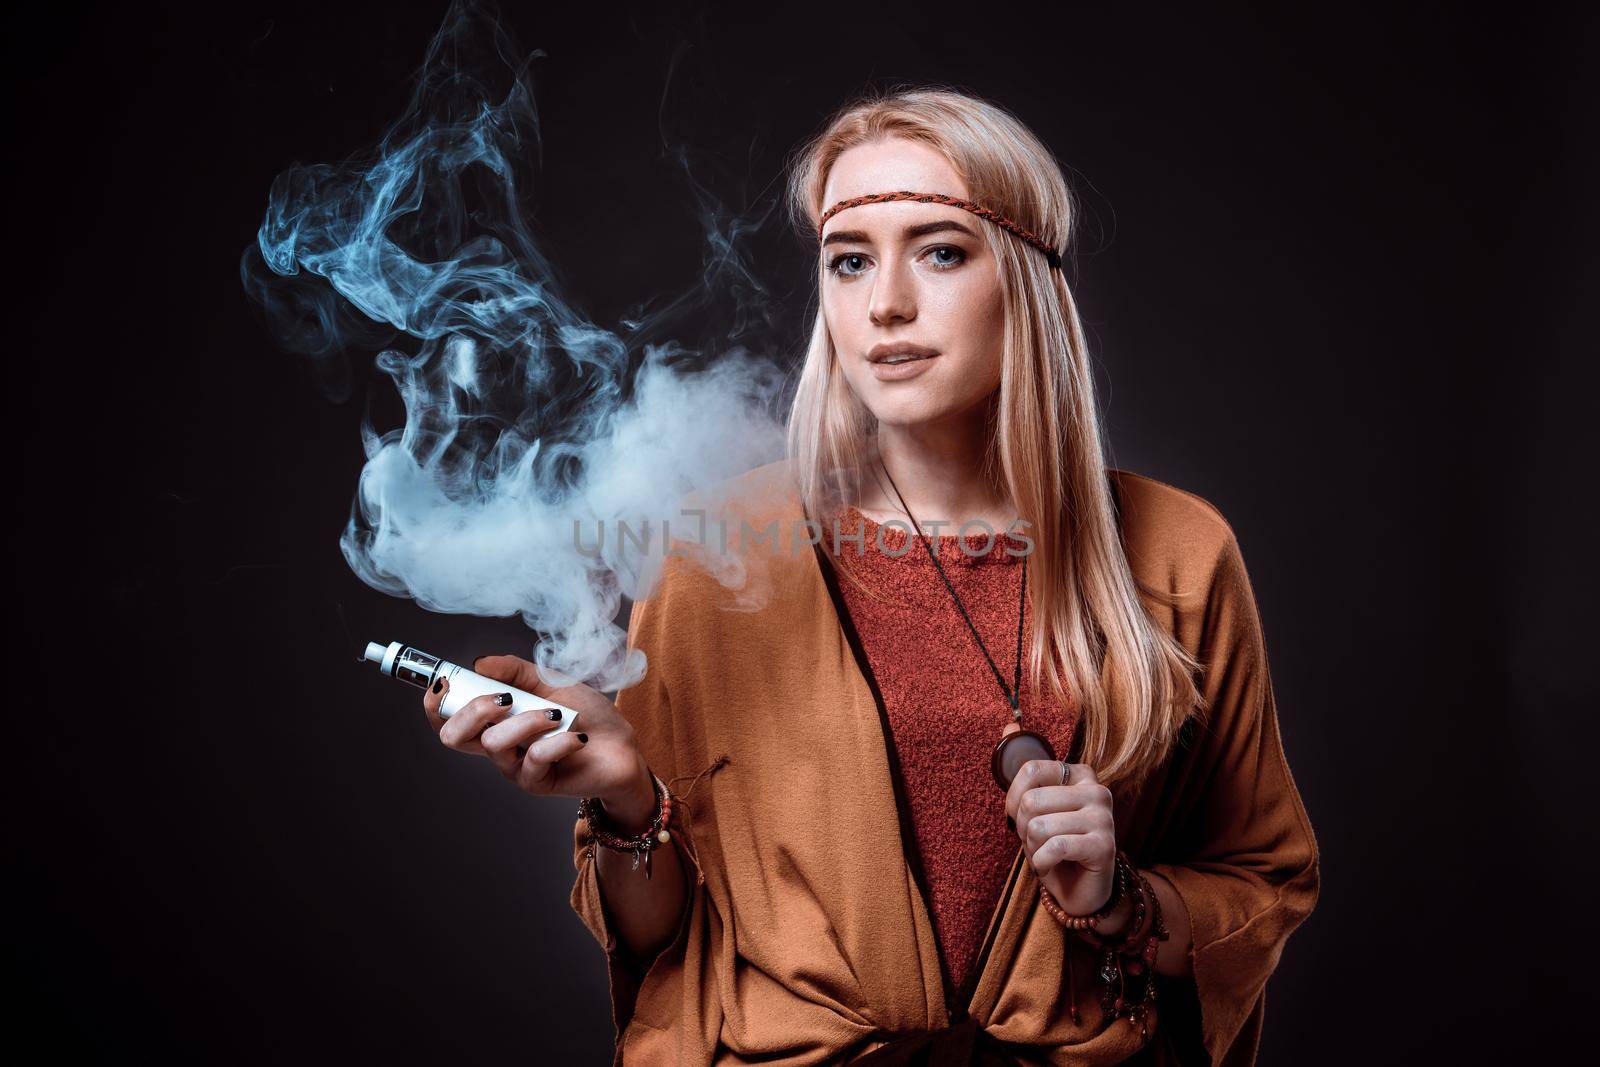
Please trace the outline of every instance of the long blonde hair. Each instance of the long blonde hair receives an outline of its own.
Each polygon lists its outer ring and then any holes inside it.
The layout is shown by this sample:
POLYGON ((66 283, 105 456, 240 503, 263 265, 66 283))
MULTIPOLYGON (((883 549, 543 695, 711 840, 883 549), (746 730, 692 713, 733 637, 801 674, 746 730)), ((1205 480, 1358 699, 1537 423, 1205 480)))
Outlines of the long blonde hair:
MULTIPOLYGON (((1139 782, 1166 756, 1190 711, 1203 705, 1192 675, 1199 665, 1146 611, 1139 593, 1170 602, 1167 594, 1135 582, 1117 528, 1085 336, 1063 271, 1050 269, 1043 254, 997 226, 981 227, 1001 270, 1005 328, 1001 384, 993 408, 985 468, 1031 527, 1028 589, 1035 625, 1027 659, 1030 685, 1062 702, 1072 693, 1081 714, 1082 756, 1105 784, 1139 782)), ((892 137, 914 139, 939 151, 967 184, 967 196, 1041 235, 1065 256, 1075 217, 1075 204, 1054 156, 1018 119, 993 103, 937 87, 870 95, 846 105, 791 159, 788 204, 795 224, 814 240, 828 174, 836 159, 850 147, 892 137)), ((873 417, 844 381, 819 303, 788 423, 788 450, 806 509, 814 517, 855 491, 874 436, 873 417)))

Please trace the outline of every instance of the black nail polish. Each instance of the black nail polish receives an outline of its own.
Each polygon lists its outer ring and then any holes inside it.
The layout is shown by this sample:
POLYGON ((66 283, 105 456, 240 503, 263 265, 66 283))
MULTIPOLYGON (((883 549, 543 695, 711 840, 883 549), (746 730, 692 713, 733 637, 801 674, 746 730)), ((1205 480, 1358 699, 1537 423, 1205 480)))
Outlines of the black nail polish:
POLYGON ((586 744, 588 740, 588 737, 586 733, 579 733, 575 736, 577 736, 581 743, 586 744))
POLYGON ((496 696, 494 701, 496 705, 504 707, 512 705, 512 695, 509 693, 501 693, 496 696))
POLYGON ((547 717, 552 721, 560 721, 562 717, 562 713, 559 709, 551 708, 546 710, 547 717))
POLYGON ((443 678, 441 677, 435 681, 432 687, 432 692, 437 694, 441 691, 443 684, 443 678))

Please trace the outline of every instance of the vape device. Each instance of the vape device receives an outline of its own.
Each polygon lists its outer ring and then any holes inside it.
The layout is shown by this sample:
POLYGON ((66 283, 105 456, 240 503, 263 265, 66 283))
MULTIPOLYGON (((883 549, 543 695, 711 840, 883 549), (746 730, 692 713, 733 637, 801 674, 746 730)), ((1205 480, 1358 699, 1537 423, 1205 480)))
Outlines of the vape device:
POLYGON ((569 730, 577 715, 578 711, 529 693, 398 642, 385 646, 369 641, 361 660, 376 663, 383 674, 425 690, 441 677, 447 680, 449 687, 438 710, 441 718, 448 719, 470 701, 483 695, 509 692, 513 698, 509 714, 520 714, 528 711, 554 708, 561 712, 562 720, 540 736, 549 736, 569 730))

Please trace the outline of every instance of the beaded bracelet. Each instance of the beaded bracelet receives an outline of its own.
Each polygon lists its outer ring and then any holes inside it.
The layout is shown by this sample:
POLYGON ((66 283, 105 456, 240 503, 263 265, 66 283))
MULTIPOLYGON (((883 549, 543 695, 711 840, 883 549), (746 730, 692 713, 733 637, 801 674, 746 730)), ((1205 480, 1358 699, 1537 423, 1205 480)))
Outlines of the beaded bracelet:
POLYGON ((1148 910, 1148 884, 1141 874, 1124 853, 1118 851, 1117 862, 1126 886, 1126 894, 1132 901, 1132 910, 1128 923, 1119 934, 1108 938, 1100 935, 1096 929, 1082 931, 1085 937, 1096 949, 1113 948, 1120 949, 1138 934, 1148 910))
POLYGON ((1093 930, 1114 911, 1128 891, 1130 874, 1132 869, 1125 856, 1119 852, 1114 866, 1113 883, 1110 897, 1098 911, 1089 915, 1072 915, 1066 912, 1044 887, 1040 886, 1040 902, 1048 913, 1059 923, 1066 928, 1079 931, 1093 930))
MULTIPOLYGON (((1150 928, 1140 949, 1140 955, 1149 969, 1153 972, 1156 958, 1161 942, 1169 939, 1170 933, 1162 920, 1160 900, 1151 887, 1150 893, 1152 917, 1150 928)), ((1148 883, 1149 879, 1141 879, 1148 883)))
POLYGON ((1123 955, 1139 957, 1149 969, 1153 969, 1160 942, 1168 939, 1170 935, 1162 919, 1160 900, 1149 880, 1140 871, 1141 892, 1147 897, 1151 919, 1146 929, 1138 934, 1125 937, 1120 949, 1123 955))
POLYGON ((603 814, 598 798, 586 797, 580 800, 578 813, 588 824, 593 841, 615 851, 632 853, 634 857, 632 869, 637 870, 642 857, 647 881, 651 876, 651 855, 656 848, 671 841, 669 828, 672 808, 672 797, 665 784, 652 772, 652 786, 659 805, 651 824, 637 836, 623 837, 612 831, 603 814))
POLYGON ((1122 955, 1143 957, 1152 961, 1161 941, 1168 939, 1170 935, 1162 919, 1160 902, 1148 878, 1139 869, 1133 868, 1131 892, 1135 902, 1133 915, 1127 927, 1118 935, 1112 938, 1102 938, 1091 933, 1085 936, 1098 948, 1114 948, 1122 955), (1151 921, 1144 925, 1143 920, 1148 913, 1151 921))

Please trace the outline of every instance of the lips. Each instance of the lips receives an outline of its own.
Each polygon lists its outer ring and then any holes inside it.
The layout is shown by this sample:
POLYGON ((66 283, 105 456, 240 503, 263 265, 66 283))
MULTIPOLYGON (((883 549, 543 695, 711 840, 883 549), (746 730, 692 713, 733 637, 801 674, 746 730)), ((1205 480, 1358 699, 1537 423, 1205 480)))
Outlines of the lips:
POLYGON ((937 353, 924 354, 917 352, 907 352, 901 353, 885 352, 877 354, 883 358, 874 359, 869 365, 872 376, 880 382, 898 382, 913 379, 925 373, 939 357, 937 353))
POLYGON ((874 346, 867 355, 869 362, 876 364, 895 365, 933 357, 938 354, 936 350, 909 342, 896 342, 874 346))

